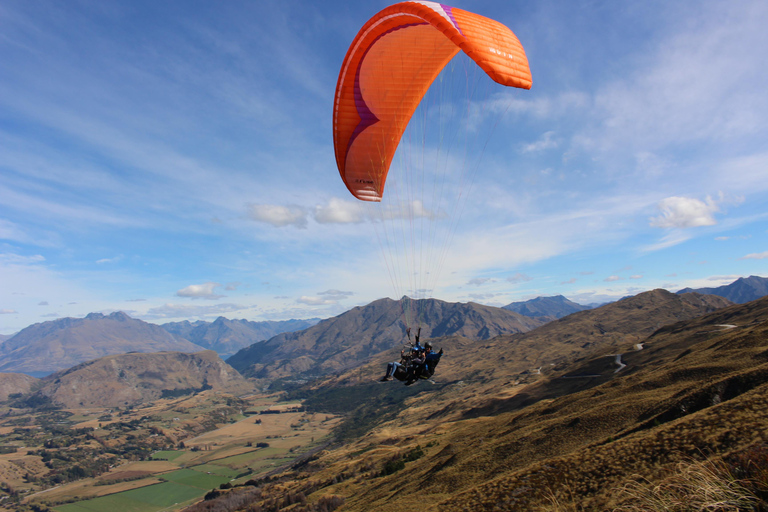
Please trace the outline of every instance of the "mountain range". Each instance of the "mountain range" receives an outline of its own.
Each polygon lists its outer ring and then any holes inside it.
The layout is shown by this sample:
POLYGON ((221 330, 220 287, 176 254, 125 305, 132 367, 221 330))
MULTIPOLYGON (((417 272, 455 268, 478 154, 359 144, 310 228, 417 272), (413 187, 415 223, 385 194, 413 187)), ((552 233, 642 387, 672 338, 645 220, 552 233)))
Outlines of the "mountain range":
POLYGON ((679 294, 690 292, 694 292, 717 295, 724 297, 735 303, 740 304, 756 300, 764 296, 768 295, 768 278, 756 276, 750 276, 746 278, 740 278, 730 284, 718 287, 710 288, 701 288, 697 289, 687 288, 678 291, 679 294))
MULTIPOLYGON (((768 417, 768 298, 737 305, 720 295, 652 290, 592 309, 573 313, 556 320, 525 317, 512 311, 473 304, 381 299, 295 333, 285 333, 250 346, 227 360, 252 378, 248 382, 211 352, 110 355, 32 382, 24 376, 17 384, 29 388, 19 400, 45 397, 66 407, 121 407, 211 388, 238 393, 275 381, 289 385, 285 400, 302 400, 309 413, 335 413, 344 417, 335 432, 337 442, 284 469, 273 492, 263 485, 249 506, 263 509, 287 496, 304 494, 310 504, 325 496, 344 496, 346 511, 399 510, 448 511, 543 510, 557 502, 562 510, 612 510, 630 500, 621 490, 639 474, 654 485, 675 472, 681 462, 713 456, 735 457, 768 446, 764 432, 768 417), (398 382, 375 382, 406 339, 405 327, 410 305, 416 305, 414 317, 423 324, 422 339, 445 351, 434 379, 407 387, 398 382)), ((217 500, 205 501, 209 510, 226 510, 233 497, 251 490, 251 486, 234 487, 217 500)))
POLYGON ((737 306, 718 296, 692 293, 678 295, 655 289, 592 310, 576 313, 527 333, 499 336, 482 342, 455 337, 432 340, 446 351, 433 383, 421 381, 418 390, 395 383, 369 383, 361 376, 378 370, 376 362, 295 391, 293 396, 304 396, 309 410, 349 411, 346 444, 325 452, 281 481, 281 492, 332 481, 322 492, 346 496, 345 511, 407 510, 415 496, 421 496, 420 511, 567 510, 610 510, 632 498, 620 489, 639 475, 655 484, 678 469, 681 462, 719 454, 739 454, 766 441, 755 434, 768 424, 768 358, 768 298, 737 306), (346 402, 334 398, 347 386, 346 402), (388 470, 399 460, 403 470, 388 470))
POLYGON ((292 332, 307 329, 321 320, 317 318, 304 320, 268 321, 257 322, 240 319, 231 320, 223 317, 218 317, 214 322, 208 322, 200 320, 193 322, 186 321, 161 324, 162 328, 175 335, 207 349, 214 350, 223 359, 256 342, 266 340, 284 332, 292 332))
POLYGON ((165 351, 198 352, 204 348, 171 334, 161 327, 132 318, 120 311, 107 315, 92 313, 83 318, 64 318, 32 325, 24 329, 0 345, 0 372, 20 372, 35 376, 43 376, 59 370, 65 370, 85 361, 90 361, 109 355, 133 352, 161 352, 165 351))
POLYGON ((505 334, 526 332, 543 324, 542 320, 528 317, 503 309, 472 303, 449 303, 434 299, 413 300, 404 298, 400 300, 381 299, 364 306, 354 308, 336 317, 322 321, 303 331, 281 334, 267 341, 254 344, 231 357, 226 361, 246 376, 267 380, 308 378, 348 369, 364 363, 373 356, 385 350, 393 358, 408 340, 406 329, 406 318, 411 310, 418 321, 414 323, 412 334, 415 338, 417 325, 421 325, 421 339, 449 336, 464 336, 482 340, 505 334))
MULTIPOLYGON (((407 319, 402 301, 389 301, 390 305, 400 304, 399 319, 396 305, 380 318, 368 311, 385 310, 386 298, 366 306, 356 308, 338 317, 325 320, 322 328, 317 328, 319 319, 256 322, 219 317, 215 321, 175 322, 159 326, 134 319, 121 312, 106 315, 93 313, 81 319, 67 318, 32 325, 0 342, 0 372, 23 372, 35 376, 41 376, 108 355, 131 352, 179 351, 192 353, 207 349, 215 350, 221 358, 231 358, 234 366, 248 375, 271 379, 318 375, 348 367, 387 347, 399 346, 405 340, 404 327, 407 319), (311 347, 318 332, 322 332, 324 346, 311 347)), ((505 333, 524 332, 591 307, 578 304, 562 296, 553 296, 512 303, 501 309, 474 304, 452 305, 439 301, 430 306, 418 305, 421 317, 417 323, 425 326, 424 337, 455 335, 484 339, 505 333), (507 311, 519 315, 513 318, 498 312, 507 311)), ((722 296, 738 304, 768 294, 768 279, 751 275, 723 287, 698 289, 699 293, 722 296)), ((689 288, 676 293, 688 293, 689 288)))
POLYGON ((83 318, 64 318, 32 325, 9 337, 0 346, 0 372, 20 372, 39 377, 105 356, 135 352, 149 353, 170 351, 193 353, 208 349, 216 351, 222 358, 258 341, 268 339, 282 332, 304 329, 317 323, 319 319, 253 322, 245 320, 229 320, 220 316, 213 322, 200 321, 168 323, 160 326, 132 318, 121 311, 110 314, 92 313, 83 318))

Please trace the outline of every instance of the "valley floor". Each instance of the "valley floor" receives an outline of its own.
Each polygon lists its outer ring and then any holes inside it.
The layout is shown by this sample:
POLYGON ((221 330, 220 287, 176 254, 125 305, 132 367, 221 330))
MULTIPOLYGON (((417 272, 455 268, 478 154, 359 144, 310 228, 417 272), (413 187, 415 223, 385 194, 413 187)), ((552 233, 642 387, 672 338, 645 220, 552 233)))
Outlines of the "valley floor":
MULTIPOLYGON (((279 403, 277 396, 254 395, 236 398, 208 392, 193 396, 157 401, 150 405, 118 412, 110 410, 71 410, 58 412, 58 417, 66 417, 68 431, 85 435, 69 437, 60 447, 55 442, 56 424, 51 425, 44 414, 12 415, 11 421, 24 426, 0 426, 1 444, 12 446, 25 443, 13 452, 0 455, 0 479, 27 505, 39 504, 61 512, 78 512, 111 510, 146 512, 179 510, 201 499, 207 493, 224 485, 235 485, 260 478, 319 448, 338 420, 334 415, 306 413, 299 403, 279 403), (92 460, 103 459, 109 466, 106 471, 95 476, 57 484, 49 475, 63 465, 88 469, 88 461, 76 459, 78 455, 92 460), (106 449, 110 445, 121 450, 132 445, 142 448, 149 460, 141 460, 137 452, 120 457, 106 449)), ((17 510, 20 504, 9 495, 0 505, 8 510, 17 510)))

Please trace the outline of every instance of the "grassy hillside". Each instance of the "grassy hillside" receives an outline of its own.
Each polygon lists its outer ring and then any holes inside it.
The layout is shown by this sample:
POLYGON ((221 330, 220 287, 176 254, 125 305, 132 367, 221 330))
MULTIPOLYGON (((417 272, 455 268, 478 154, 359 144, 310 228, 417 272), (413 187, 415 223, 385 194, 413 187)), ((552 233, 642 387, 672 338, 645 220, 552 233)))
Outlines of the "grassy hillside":
MULTIPOLYGON (((356 511, 577 510, 663 510, 649 504, 652 488, 643 483, 667 483, 667 489, 681 489, 670 484, 695 470, 717 468, 719 479, 757 477, 768 468, 768 299, 720 309, 693 294, 680 303, 670 294, 657 291, 593 311, 581 312, 527 334, 476 342, 459 337, 435 340, 450 348, 453 362, 440 367, 438 384, 420 382, 412 395, 397 396, 401 387, 394 383, 364 385, 393 390, 388 403, 381 392, 370 391, 370 399, 344 402, 340 387, 348 386, 350 394, 363 392, 363 368, 327 381, 337 388, 335 395, 323 384, 306 391, 309 403, 332 408, 344 403, 358 414, 367 408, 381 411, 381 423, 373 427, 359 417, 346 426, 359 425, 364 434, 345 437, 343 443, 284 474, 279 483, 264 484, 247 506, 263 505, 268 500, 303 494, 307 505, 274 508, 301 511, 331 496, 344 500, 340 510, 356 511), (496 354, 496 359, 479 357, 464 364, 455 360, 459 352, 469 359, 469 354, 496 354), (542 369, 518 370, 539 361, 542 369)), ((759 500, 761 489, 746 480, 741 482, 759 500)), ((251 491, 234 488, 231 497, 251 491)))

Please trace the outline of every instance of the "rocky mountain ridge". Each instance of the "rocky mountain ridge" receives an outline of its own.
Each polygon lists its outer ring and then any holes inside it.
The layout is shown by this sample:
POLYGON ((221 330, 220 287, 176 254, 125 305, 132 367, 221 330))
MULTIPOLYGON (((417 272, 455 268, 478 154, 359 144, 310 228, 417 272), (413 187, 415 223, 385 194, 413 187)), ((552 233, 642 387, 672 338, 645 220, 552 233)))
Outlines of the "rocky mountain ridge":
POLYGON ((740 278, 730 284, 718 287, 693 289, 687 288, 677 291, 678 294, 693 292, 716 295, 724 297, 735 303, 740 304, 756 300, 767 295, 768 295, 768 278, 756 276, 750 276, 746 278, 740 278))
POLYGON ((418 325, 422 325, 421 340, 445 336, 464 336, 482 340, 505 334, 526 332, 541 325, 542 321, 499 308, 472 303, 449 303, 435 299, 411 300, 406 297, 398 301, 381 299, 364 306, 354 308, 334 318, 324 320, 309 329, 294 333, 284 333, 264 342, 257 343, 235 354, 226 361, 247 376, 268 381, 320 375, 336 372, 363 364, 376 354, 386 351, 398 352, 406 341, 406 320, 410 314, 417 320, 412 327, 414 335, 418 325))
POLYGON ((530 300, 518 302, 514 302, 502 307, 505 309, 516 312, 523 315, 536 318, 541 317, 549 317, 553 319, 558 319, 576 312, 592 309, 592 306, 586 306, 574 302, 561 295, 546 297, 537 297, 530 300))

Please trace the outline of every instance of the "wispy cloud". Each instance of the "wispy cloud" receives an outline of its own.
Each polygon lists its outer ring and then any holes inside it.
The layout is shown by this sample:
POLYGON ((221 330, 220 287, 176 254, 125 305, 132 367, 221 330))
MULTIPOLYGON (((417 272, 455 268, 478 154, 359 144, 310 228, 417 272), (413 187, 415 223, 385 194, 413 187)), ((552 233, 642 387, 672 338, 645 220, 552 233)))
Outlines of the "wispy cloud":
POLYGON ((303 230, 307 227, 307 210, 300 206, 289 206, 262 204, 254 204, 249 206, 248 213, 250 219, 259 222, 269 224, 275 227, 281 227, 292 226, 303 230))
POLYGON ((302 296, 295 300, 298 303, 313 306, 319 306, 334 305, 338 303, 338 301, 330 298, 317 297, 307 296, 302 296))
POLYGON ((515 274, 506 278, 506 281, 515 284, 523 282, 527 282, 533 280, 533 278, 523 273, 515 273, 515 274))
POLYGON ((211 316, 217 316, 244 310, 249 308, 240 305, 229 303, 202 306, 198 305, 183 305, 167 303, 163 305, 149 308, 145 314, 137 315, 137 317, 147 320, 156 320, 182 318, 203 318, 211 316))
POLYGON ((318 293, 318 295, 329 299, 336 300, 342 300, 350 297, 354 295, 355 293, 351 291, 344 291, 332 289, 322 292, 318 293))
POLYGON ((489 278, 473 278, 468 281, 467 284, 473 286, 482 286, 482 285, 495 282, 495 279, 489 278))
POLYGON ((558 142, 554 138, 554 131, 548 131, 543 134, 540 139, 527 145, 523 146, 522 151, 524 153, 529 153, 538 152, 558 147, 558 142))
POLYGON ((764 251, 766 252, 758 253, 751 253, 746 255, 739 259, 747 260, 745 259, 758 259, 756 260, 768 259, 768 251, 764 251))
POLYGON ((298 303, 313 306, 324 306, 337 305, 341 301, 349 298, 354 295, 354 292, 331 289, 323 292, 319 292, 316 296, 301 296, 295 301, 298 303))
POLYGON ((115 263, 120 261, 123 259, 123 255, 119 255, 112 258, 105 258, 97 260, 96 263, 100 265, 111 263, 115 263))

